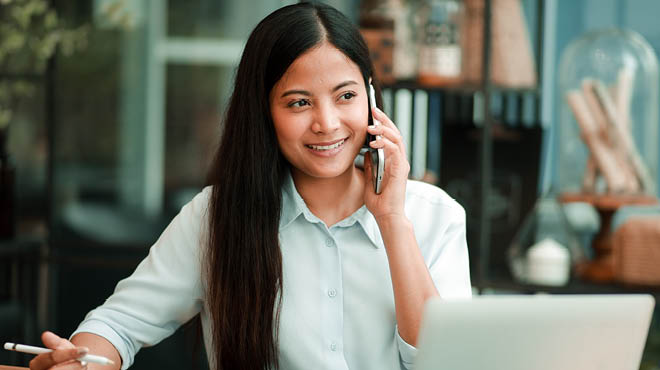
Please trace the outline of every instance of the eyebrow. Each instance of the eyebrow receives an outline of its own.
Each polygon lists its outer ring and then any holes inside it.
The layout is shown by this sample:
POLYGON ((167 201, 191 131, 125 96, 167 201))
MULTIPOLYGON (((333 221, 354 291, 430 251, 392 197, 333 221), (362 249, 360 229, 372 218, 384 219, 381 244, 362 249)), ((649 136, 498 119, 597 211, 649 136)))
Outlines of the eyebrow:
MULTIPOLYGON (((281 95, 281 98, 288 96, 288 95, 299 94, 306 96, 310 96, 312 95, 309 91, 303 90, 288 90, 281 95)), ((332 92, 335 92, 340 89, 346 86, 351 85, 357 85, 357 82, 352 80, 348 80, 339 84, 332 89, 332 92)))

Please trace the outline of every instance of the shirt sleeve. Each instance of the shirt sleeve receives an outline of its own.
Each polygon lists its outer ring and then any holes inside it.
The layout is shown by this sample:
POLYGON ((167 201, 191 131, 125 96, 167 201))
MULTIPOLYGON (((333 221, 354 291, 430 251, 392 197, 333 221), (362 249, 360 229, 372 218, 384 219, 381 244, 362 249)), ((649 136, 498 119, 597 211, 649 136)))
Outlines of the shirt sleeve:
POLYGON ((208 187, 181 210, 150 249, 148 256, 140 263, 132 275, 118 283, 113 294, 99 307, 89 312, 83 321, 71 336, 81 332, 88 332, 102 336, 112 343, 118 351, 122 359, 122 370, 132 365, 134 357, 141 347, 154 345, 170 335, 181 325, 189 320, 201 310, 203 293, 201 282, 201 265, 200 252, 202 248, 202 233, 208 201, 208 187))
MULTIPOLYGON (((465 212, 461 206, 457 205, 452 212, 451 222, 443 233, 437 236, 436 247, 438 251, 435 258, 428 262, 430 274, 441 298, 446 299, 470 298, 472 293, 469 271, 469 265, 465 226, 465 212)), ((417 352, 417 348, 406 342, 400 335, 397 326, 396 339, 401 361, 401 368, 409 370, 413 368, 413 362, 417 352)))
MULTIPOLYGON (((418 197, 422 202, 410 202, 417 211, 414 224, 416 237, 435 286, 441 298, 449 300, 470 298, 472 294, 470 278, 468 252, 466 236, 466 215, 462 206, 442 193, 442 199, 418 197)), ((414 360, 418 349, 401 338, 397 326, 396 337, 402 369, 412 369, 414 360)))
POLYGON ((400 357, 401 365, 401 369, 412 369, 413 365, 413 361, 417 352, 417 348, 416 348, 405 341, 400 335, 398 329, 398 324, 396 327, 396 339, 400 357))
POLYGON ((454 203, 449 209, 448 225, 446 229, 438 235, 435 244, 433 253, 429 254, 430 260, 428 261, 429 271, 440 296, 443 299, 462 299, 471 298, 472 292, 470 277, 468 250, 466 236, 466 215, 464 209, 458 203, 454 203))

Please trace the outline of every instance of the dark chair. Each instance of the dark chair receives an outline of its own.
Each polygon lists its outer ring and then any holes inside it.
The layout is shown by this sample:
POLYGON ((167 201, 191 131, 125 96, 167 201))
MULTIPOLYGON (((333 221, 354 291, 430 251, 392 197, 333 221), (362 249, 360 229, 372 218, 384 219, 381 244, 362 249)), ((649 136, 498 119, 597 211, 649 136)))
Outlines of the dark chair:
MULTIPOLYGON (((19 239, 0 241, 0 342, 11 342, 31 344, 37 344, 38 334, 36 329, 37 293, 37 274, 40 257, 40 248, 43 243, 34 239, 19 239)), ((0 364, 24 365, 33 357, 2 349, 0 353, 0 364)))

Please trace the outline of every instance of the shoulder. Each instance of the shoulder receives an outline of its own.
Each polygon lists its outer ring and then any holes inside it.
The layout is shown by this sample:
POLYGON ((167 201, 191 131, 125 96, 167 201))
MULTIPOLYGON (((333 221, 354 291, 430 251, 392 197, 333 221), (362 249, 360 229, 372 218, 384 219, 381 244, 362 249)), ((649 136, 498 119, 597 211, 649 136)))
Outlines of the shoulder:
POLYGON ((206 186, 193 196, 182 208, 180 213, 185 214, 189 216, 201 217, 205 217, 208 211, 211 200, 213 187, 211 186, 206 186))
POLYGON ((206 186, 198 193, 197 193, 189 203, 192 207, 202 207, 206 208, 210 202, 213 190, 213 186, 206 186))
POLYGON ((183 205, 178 213, 172 222, 173 224, 177 225, 180 231, 192 237, 199 238, 206 233, 213 187, 212 186, 208 186, 202 189, 183 205))
POLYGON ((422 212, 425 217, 432 216, 450 216, 465 219, 465 212, 462 206, 442 189, 436 186, 423 182, 412 180, 408 180, 406 190, 406 209, 416 214, 422 212))

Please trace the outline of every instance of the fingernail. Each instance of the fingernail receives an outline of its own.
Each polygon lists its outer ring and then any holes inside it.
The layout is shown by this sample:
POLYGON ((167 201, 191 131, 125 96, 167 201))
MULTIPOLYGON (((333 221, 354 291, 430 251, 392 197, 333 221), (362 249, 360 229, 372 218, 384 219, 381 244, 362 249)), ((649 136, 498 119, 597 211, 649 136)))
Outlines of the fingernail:
POLYGON ((86 347, 77 347, 77 354, 80 355, 84 355, 88 353, 89 349, 86 347))

